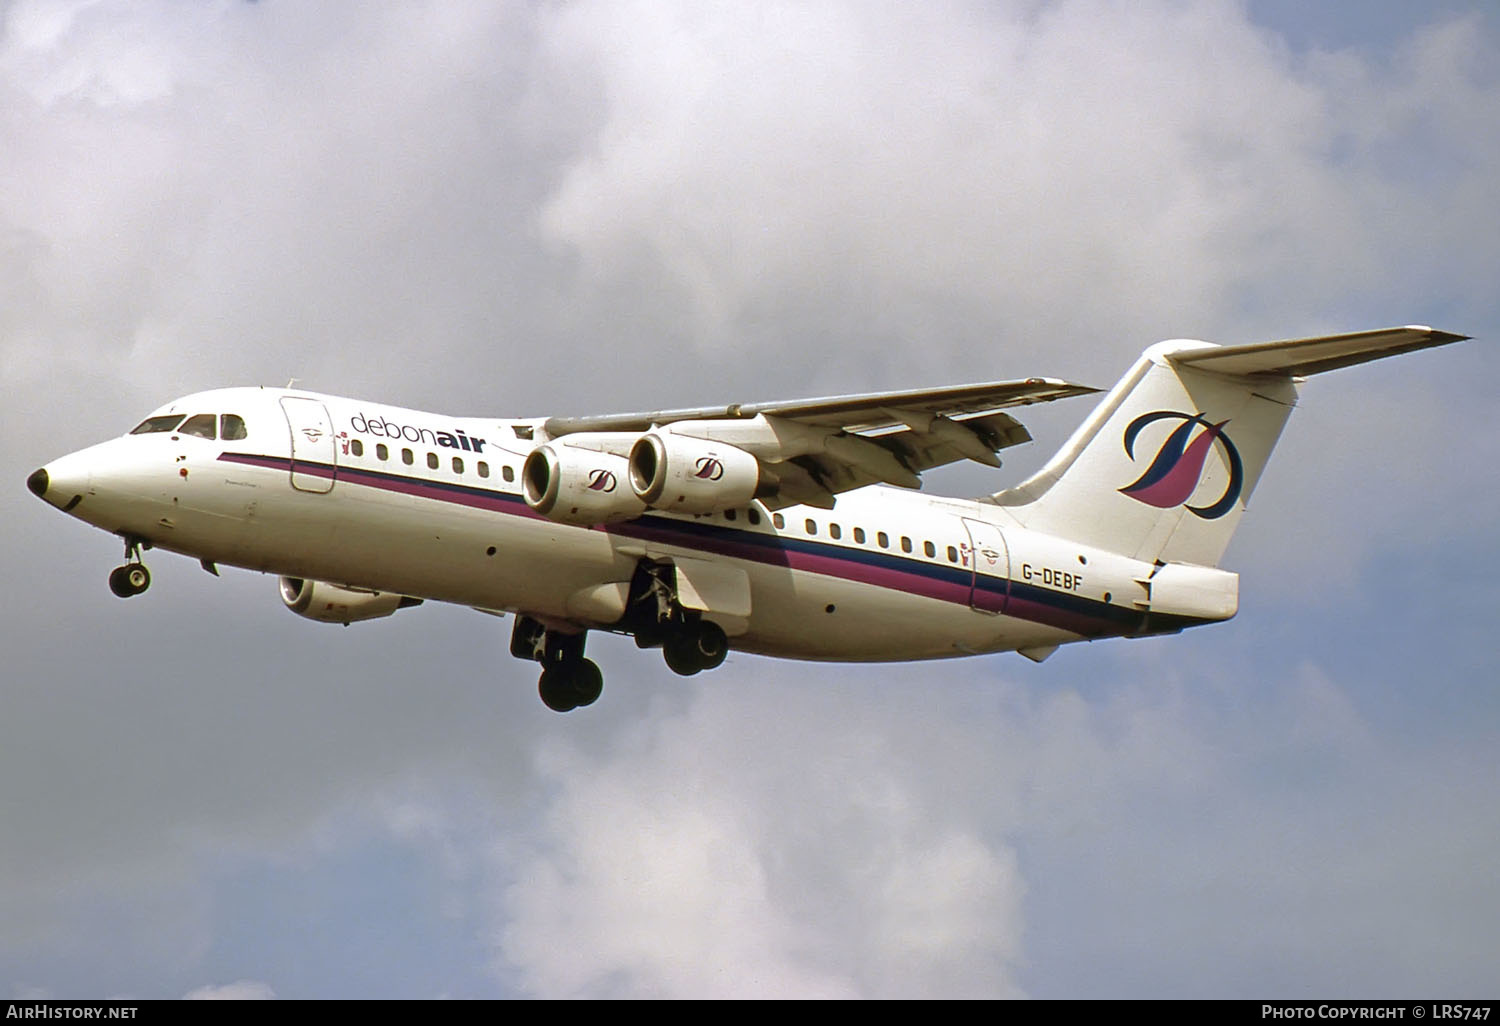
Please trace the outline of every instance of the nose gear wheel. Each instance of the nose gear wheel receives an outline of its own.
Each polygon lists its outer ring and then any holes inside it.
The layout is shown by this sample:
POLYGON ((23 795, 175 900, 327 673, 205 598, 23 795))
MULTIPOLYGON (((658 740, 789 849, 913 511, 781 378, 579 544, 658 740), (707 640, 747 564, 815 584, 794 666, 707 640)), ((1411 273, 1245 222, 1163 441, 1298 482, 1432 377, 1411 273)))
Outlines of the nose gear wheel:
POLYGON ((140 560, 140 549, 142 544, 139 539, 127 537, 125 541, 125 557, 129 562, 112 570, 108 578, 109 587, 113 594, 121 598, 128 598, 142 593, 147 590, 151 582, 150 572, 140 560))

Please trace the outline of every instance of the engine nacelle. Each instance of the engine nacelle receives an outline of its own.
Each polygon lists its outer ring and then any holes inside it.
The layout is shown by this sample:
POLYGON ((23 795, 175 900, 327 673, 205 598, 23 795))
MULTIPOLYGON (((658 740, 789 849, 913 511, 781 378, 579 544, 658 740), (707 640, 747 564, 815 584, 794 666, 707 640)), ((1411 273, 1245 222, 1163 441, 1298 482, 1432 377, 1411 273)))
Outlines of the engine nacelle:
POLYGON ((400 608, 421 604, 422 599, 391 593, 347 588, 323 582, 282 576, 279 582, 281 598, 288 609, 301 616, 321 622, 345 624, 388 616, 400 608))
POLYGON ((745 504, 754 498, 760 483, 760 462, 750 453, 729 444, 659 431, 642 436, 631 448, 629 459, 630 485, 636 496, 651 507, 668 511, 699 514, 716 512, 745 504))
POLYGON ((533 510, 554 521, 578 525, 592 525, 632 519, 645 512, 646 506, 628 487, 628 467, 625 458, 611 453, 570 445, 564 442, 544 445, 532 451, 524 463, 522 474, 525 501, 533 510))

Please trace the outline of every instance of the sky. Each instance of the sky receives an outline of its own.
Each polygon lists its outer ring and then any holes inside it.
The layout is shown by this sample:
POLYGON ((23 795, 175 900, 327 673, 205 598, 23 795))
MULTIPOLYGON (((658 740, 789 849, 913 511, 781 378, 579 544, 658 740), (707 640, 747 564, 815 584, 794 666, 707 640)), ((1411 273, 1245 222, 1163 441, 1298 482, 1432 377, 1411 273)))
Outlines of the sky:
MULTIPOLYGON (((0 476, 1 550, 18 581, 0 628, 0 992, 7 997, 1435 997, 1492 993, 1500 941, 1500 747, 1496 399, 1500 368, 1500 16, 1490 3, 1067 2, 580 3, 0 0, 0 476), (228 384, 284 384, 459 415, 580 415, 1043 376, 1108 387, 1147 344, 1177 336, 1236 343, 1413 323, 1476 339, 1311 380, 1224 562, 1242 575, 1239 617, 1174 638, 1069 645, 1039 666, 1014 655, 886 666, 809 665, 734 654, 720 670, 683 680, 622 637, 590 640, 607 685, 597 706, 557 716, 537 700, 535 667, 508 656, 509 622, 434 603, 345 629, 290 616, 269 577, 153 553, 151 592, 121 603, 105 587, 120 544, 28 495, 24 477, 54 457, 121 433, 175 395, 228 384)), ((929 474, 928 490, 974 496, 1020 481, 1089 410, 1080 398, 1025 413, 1036 441, 989 467, 929 474)))

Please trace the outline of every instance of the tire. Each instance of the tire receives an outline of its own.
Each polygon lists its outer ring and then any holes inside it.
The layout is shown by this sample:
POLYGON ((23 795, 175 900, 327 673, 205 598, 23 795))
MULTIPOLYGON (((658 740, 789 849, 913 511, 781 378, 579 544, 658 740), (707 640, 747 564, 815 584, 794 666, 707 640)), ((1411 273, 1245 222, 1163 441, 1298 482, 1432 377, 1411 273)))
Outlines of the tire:
POLYGON ((603 683, 603 675, 596 663, 588 659, 581 659, 573 670, 571 682, 576 707, 585 707, 595 703, 602 693, 603 683))
POLYGON ((553 667, 544 671, 540 678, 538 688, 542 703, 555 712, 569 712, 578 706, 578 702, 572 676, 565 667, 553 667))
POLYGON ((690 676, 696 674, 703 668, 694 638, 680 634, 667 637, 663 646, 663 652, 667 667, 680 676, 690 676))
POLYGON ((127 598, 135 594, 127 578, 128 566, 120 566, 111 571, 108 578, 109 588, 116 597, 127 598))
POLYGON ((727 637, 723 629, 713 622, 704 620, 697 625, 694 641, 698 663, 702 670, 713 670, 725 661, 728 651, 727 637))

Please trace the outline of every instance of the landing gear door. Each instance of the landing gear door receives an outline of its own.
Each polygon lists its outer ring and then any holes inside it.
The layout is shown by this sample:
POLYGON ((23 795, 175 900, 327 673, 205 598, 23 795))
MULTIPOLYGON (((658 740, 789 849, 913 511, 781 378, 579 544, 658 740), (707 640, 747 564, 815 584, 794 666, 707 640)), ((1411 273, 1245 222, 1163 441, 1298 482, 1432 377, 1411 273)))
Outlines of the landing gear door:
POLYGON ((964 554, 965 560, 972 572, 970 606, 978 611, 995 614, 1004 613, 1009 593, 1009 558, 1007 545, 1000 529, 993 524, 965 518, 963 522, 969 537, 969 544, 964 554))
POLYGON ((700 611, 717 623, 731 637, 748 631, 751 609, 751 593, 748 574, 742 569, 711 561, 674 557, 677 600, 684 609, 700 611))
POLYGON ((290 475, 292 487, 298 490, 317 493, 328 493, 334 487, 336 472, 336 443, 330 417, 324 404, 319 400, 296 397, 282 397, 281 403, 289 424, 291 443, 290 475))

